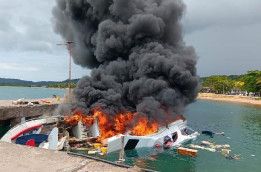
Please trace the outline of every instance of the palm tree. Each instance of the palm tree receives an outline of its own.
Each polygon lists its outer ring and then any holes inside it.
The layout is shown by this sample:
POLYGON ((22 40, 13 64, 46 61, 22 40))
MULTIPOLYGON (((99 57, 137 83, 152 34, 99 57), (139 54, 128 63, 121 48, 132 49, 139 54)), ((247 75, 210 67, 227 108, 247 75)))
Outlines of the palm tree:
POLYGON ((261 76, 260 76, 256 79, 256 83, 258 87, 260 93, 261 89, 261 76))

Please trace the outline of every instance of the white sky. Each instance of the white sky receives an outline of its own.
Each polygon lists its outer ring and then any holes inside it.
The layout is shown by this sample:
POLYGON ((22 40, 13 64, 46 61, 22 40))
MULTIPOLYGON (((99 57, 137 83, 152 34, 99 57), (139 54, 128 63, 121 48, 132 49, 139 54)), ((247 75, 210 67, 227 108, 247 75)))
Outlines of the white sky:
MULTIPOLYGON (((199 76, 208 76, 214 74, 241 74, 249 70, 261 69, 260 51, 261 47, 261 0, 183 0, 187 6, 186 13, 183 20, 184 38, 186 44, 194 46, 199 57, 197 68, 199 76)), ((5 78, 12 78, 36 81, 49 80, 60 81, 68 78, 68 53, 65 47, 55 45, 63 41, 60 36, 54 33, 51 19, 52 17, 51 11, 55 4, 55 0, 14 0, 8 1, 4 0, 0 0, 0 77, 5 78)), ((73 64, 72 69, 72 78, 79 78, 91 72, 73 64)))

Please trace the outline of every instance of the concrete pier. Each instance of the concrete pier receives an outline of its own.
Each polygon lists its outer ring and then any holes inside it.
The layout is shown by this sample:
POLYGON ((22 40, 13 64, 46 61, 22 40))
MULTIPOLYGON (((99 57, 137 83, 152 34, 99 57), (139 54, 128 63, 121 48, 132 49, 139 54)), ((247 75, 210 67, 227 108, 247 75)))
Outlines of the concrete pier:
POLYGON ((14 171, 25 172, 76 172, 88 172, 100 172, 104 171, 109 172, 137 172, 141 170, 138 168, 131 168, 131 169, 119 167, 105 163, 93 160, 80 157, 71 156, 64 152, 48 150, 43 149, 34 147, 30 147, 13 144, 2 142, 0 142, 0 156, 1 162, 0 160, 1 171, 10 172, 14 171))
POLYGON ((47 100, 53 102, 48 104, 47 103, 43 103, 39 100, 27 100, 30 102, 37 101, 41 104, 32 105, 34 106, 28 105, 14 105, 11 100, 0 100, 0 124, 3 126, 11 124, 11 126, 15 126, 17 124, 21 122, 21 118, 29 119, 32 118, 38 117, 44 115, 52 115, 54 111, 60 103, 60 101, 56 101, 55 99, 49 99, 47 100))

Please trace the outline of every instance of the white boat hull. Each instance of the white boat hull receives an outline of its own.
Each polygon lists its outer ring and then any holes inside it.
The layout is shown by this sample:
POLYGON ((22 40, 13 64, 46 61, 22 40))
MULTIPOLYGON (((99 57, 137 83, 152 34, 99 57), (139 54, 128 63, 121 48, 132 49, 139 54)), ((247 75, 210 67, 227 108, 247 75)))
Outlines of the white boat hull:
POLYGON ((25 132, 31 130, 31 129, 35 129, 39 128, 40 129, 43 124, 47 124, 57 122, 59 121, 59 117, 45 117, 47 118, 38 119, 34 119, 27 121, 24 122, 17 125, 9 130, 1 139, 1 141, 7 142, 11 143, 13 139, 14 140, 25 132))
POLYGON ((176 132, 177 132, 178 136, 177 141, 173 142, 173 146, 177 146, 181 144, 190 140, 194 140, 200 134, 196 132, 194 133, 189 135, 187 134, 185 135, 181 133, 182 130, 187 127, 186 125, 186 121, 180 120, 178 120, 171 124, 167 127, 164 127, 160 128, 158 132, 148 136, 143 136, 123 135, 119 135, 112 137, 108 139, 108 153, 120 150, 122 146, 121 143, 122 142, 121 137, 124 137, 124 150, 128 150, 136 148, 149 147, 153 147, 157 144, 163 145, 164 141, 164 137, 176 132))

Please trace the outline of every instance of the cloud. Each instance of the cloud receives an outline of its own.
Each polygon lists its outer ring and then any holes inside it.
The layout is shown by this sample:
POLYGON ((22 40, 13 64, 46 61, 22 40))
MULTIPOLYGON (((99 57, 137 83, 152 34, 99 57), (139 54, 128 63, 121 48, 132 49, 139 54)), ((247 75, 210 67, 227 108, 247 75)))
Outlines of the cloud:
POLYGON ((0 69, 3 70, 10 70, 21 71, 34 72, 39 70, 38 68, 29 66, 25 66, 18 64, 12 63, 14 64, 0 63, 0 69))
POLYGON ((242 0, 219 0, 215 1, 203 0, 184 0, 187 6, 187 9, 185 17, 183 21, 184 28, 185 34, 189 34, 196 31, 201 31, 206 29, 210 27, 220 26, 226 28, 233 28, 238 29, 236 28, 244 27, 247 25, 254 25, 261 22, 261 0, 248 0, 250 1, 242 0))
POLYGON ((260 69, 260 52, 261 36, 259 33, 261 29, 261 0, 252 0, 248 1, 242 0, 220 0, 216 1, 202 0, 184 0, 187 6, 187 12, 183 22, 185 40, 187 44, 194 46, 199 56, 198 67, 198 72, 201 76, 218 75, 242 74, 249 70, 253 70, 260 69))
POLYGON ((62 40, 59 35, 56 35, 53 30, 52 21, 51 22, 52 15, 51 10, 55 4, 54 0, 48 0, 48 2, 40 2, 33 0, 26 0, 28 1, 20 0, 16 0, 11 2, 12 5, 9 5, 10 2, 6 1, 0 0, 1 5, 0 10, 0 50, 8 51, 29 52, 48 52, 46 53, 58 52, 56 45, 58 43, 62 40))
MULTIPOLYGON (((195 47, 199 57, 198 68, 199 74, 205 76, 212 74, 239 74, 252 69, 260 69, 260 60, 259 46, 261 42, 260 32, 261 28, 261 0, 217 0, 213 1, 207 0, 184 0, 187 8, 184 18, 182 22, 184 30, 184 36, 186 43, 195 47), (220 70, 221 66, 224 69, 220 70)), ((64 42, 59 35, 55 34, 53 30, 52 20, 52 8, 56 5, 56 0, 11 0, 13 1, 0 0, 0 77, 7 76, 11 78, 16 78, 32 80, 63 80, 67 78, 68 70, 68 53, 65 47, 55 45, 64 42), (51 75, 45 71, 51 71, 56 75, 51 75)), ((72 74, 76 79, 90 72, 73 64, 72 74)))
MULTIPOLYGON (((51 80, 60 81, 68 78, 68 67, 69 59, 68 61, 69 54, 65 47, 55 45, 64 42, 61 37, 54 32, 52 20, 52 10, 56 3, 56 0, 46 0, 42 1, 36 0, 14 0, 10 1, 0 0, 0 73, 0 77, 4 77, 22 79, 37 81, 44 80, 51 80), (56 73, 53 75, 49 73, 56 73)), ((72 63, 72 78, 78 78, 90 73, 90 71, 82 68, 72 63)))

